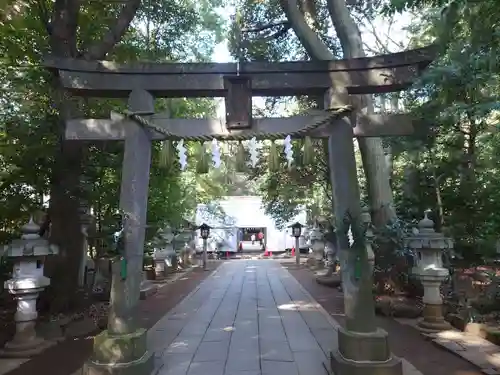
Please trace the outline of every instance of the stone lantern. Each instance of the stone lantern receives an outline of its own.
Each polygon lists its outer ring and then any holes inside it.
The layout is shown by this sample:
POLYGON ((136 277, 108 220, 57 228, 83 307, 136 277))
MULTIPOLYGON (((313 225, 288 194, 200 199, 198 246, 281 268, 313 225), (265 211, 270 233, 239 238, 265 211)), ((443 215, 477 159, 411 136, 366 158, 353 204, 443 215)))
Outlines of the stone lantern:
POLYGON ((157 243, 158 247, 154 251, 153 256, 155 271, 156 280, 161 280, 165 278, 167 269, 167 262, 171 259, 176 256, 173 246, 173 241, 175 236, 170 226, 167 225, 158 235, 157 243))
POLYGON ((58 254, 58 247, 50 244, 47 240, 39 236, 40 227, 31 218, 29 222, 23 226, 21 239, 12 241, 10 245, 5 246, 5 256, 14 258, 14 264, 12 278, 6 281, 4 285, 17 301, 17 311, 14 317, 16 325, 16 332, 12 341, 8 342, 0 353, 4 357, 28 358, 39 353, 52 344, 37 336, 35 329, 36 321, 38 316, 36 305, 38 296, 50 283, 50 279, 43 275, 43 264, 46 256, 58 254))
POLYGON ((187 225, 183 226, 175 237, 173 242, 178 245, 176 245, 175 250, 179 250, 179 252, 181 259, 182 265, 184 268, 190 266, 190 258, 192 251, 190 244, 194 237, 194 226, 186 221, 187 225))
POLYGON ((309 234, 310 245, 312 250, 311 267, 317 270, 323 269, 324 265, 324 261, 323 261, 325 250, 325 243, 323 238, 323 234, 320 229, 316 224, 312 229, 309 234))
POLYGON ((92 233, 92 225, 94 222, 94 218, 89 209, 85 205, 81 205, 79 209, 79 216, 81 228, 81 232, 83 237, 82 246, 82 258, 80 263, 79 278, 79 283, 80 287, 84 286, 87 280, 87 276, 89 265, 90 265, 92 269, 95 269, 95 265, 93 264, 92 259, 88 257, 89 247, 89 228, 92 233))
POLYGON ((444 320, 442 309, 442 300, 440 290, 441 283, 446 279, 449 274, 448 270, 442 266, 442 254, 443 250, 452 248, 453 244, 451 238, 446 238, 443 234, 435 232, 434 227, 434 222, 428 217, 432 210, 426 210, 424 219, 418 223, 418 229, 415 229, 413 235, 405 239, 406 245, 416 253, 416 264, 412 271, 420 280, 424 289, 424 295, 423 299, 424 305, 423 319, 418 324, 418 328, 425 333, 432 333, 446 330, 451 328, 450 324, 444 320))

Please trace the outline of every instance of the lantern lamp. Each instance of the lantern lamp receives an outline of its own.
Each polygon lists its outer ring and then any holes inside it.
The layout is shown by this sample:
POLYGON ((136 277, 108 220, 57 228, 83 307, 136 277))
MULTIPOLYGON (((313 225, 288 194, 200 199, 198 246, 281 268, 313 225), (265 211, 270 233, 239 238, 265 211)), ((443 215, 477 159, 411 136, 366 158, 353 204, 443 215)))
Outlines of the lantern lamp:
POLYGON ((298 238, 301 236, 301 232, 302 232, 303 225, 298 222, 296 222, 289 227, 292 228, 292 233, 293 237, 298 238))
POLYGON ((197 228, 201 231, 200 232, 202 239, 206 240, 209 236, 211 227, 209 226, 205 223, 204 223, 197 228))

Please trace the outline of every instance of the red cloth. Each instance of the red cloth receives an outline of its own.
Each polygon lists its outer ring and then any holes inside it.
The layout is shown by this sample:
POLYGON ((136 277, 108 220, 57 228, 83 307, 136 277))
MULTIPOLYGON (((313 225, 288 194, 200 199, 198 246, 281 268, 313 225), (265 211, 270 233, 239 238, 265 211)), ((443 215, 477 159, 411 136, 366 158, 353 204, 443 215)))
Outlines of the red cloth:
POLYGON ((258 238, 259 240, 263 239, 263 233, 261 232, 258 233, 258 238))

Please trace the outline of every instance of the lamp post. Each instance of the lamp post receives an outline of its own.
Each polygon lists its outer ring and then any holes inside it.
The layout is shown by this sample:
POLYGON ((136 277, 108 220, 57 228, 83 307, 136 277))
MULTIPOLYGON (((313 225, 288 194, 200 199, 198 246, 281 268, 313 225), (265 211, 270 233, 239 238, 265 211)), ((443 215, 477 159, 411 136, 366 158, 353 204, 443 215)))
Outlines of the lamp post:
POLYGON ((205 270, 207 270, 207 240, 209 236, 211 227, 209 226, 205 223, 204 223, 197 228, 200 230, 200 234, 203 240, 203 256, 202 261, 204 271, 205 270))
POLYGON ((296 265, 299 266, 300 264, 300 246, 299 239, 301 235, 303 225, 298 222, 295 223, 290 226, 291 230, 292 228, 292 234, 294 238, 295 236, 295 253, 296 265))

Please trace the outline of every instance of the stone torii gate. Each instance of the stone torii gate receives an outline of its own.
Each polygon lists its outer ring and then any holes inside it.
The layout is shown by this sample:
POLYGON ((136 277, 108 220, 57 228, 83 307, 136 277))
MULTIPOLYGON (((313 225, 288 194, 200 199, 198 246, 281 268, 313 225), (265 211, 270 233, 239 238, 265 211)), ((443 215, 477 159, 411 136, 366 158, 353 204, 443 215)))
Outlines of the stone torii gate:
MULTIPOLYGON (((107 61, 89 61, 49 57, 45 58, 45 66, 57 74, 62 86, 73 95, 99 97, 128 98, 128 116, 114 116, 110 119, 70 119, 66 125, 66 138, 72 140, 125 142, 120 201, 120 207, 127 216, 125 231, 125 256, 127 260, 127 278, 113 277, 111 311, 107 330, 95 338, 93 354, 84 367, 85 374, 150 374, 154 367, 154 355, 147 350, 145 329, 140 328, 135 311, 139 300, 145 230, 152 140, 202 138, 232 139, 246 137, 269 138, 277 133, 329 138, 329 159, 337 222, 344 222, 347 215, 357 224, 361 211, 352 137, 408 135, 413 131, 414 120, 403 114, 363 114, 357 104, 356 95, 391 92, 406 89, 434 58, 436 49, 432 46, 394 54, 345 60, 272 63, 249 62, 234 64, 193 63, 185 64, 163 63, 140 63, 121 65, 107 61), (154 114, 154 97, 221 97, 225 97, 226 123, 213 119, 172 119, 166 114, 154 114), (252 119, 252 96, 293 96, 297 95, 325 95, 325 111, 317 111, 306 116, 252 119)), ((345 252, 349 266, 343 272, 347 324, 345 329, 339 329, 338 350, 332 355, 331 366, 335 375, 378 374, 402 374, 401 361, 390 353, 386 332, 377 328, 375 324, 370 272, 363 244, 363 232, 353 230, 356 248, 349 249, 346 230, 340 225, 338 236, 340 248, 345 252), (354 277, 352 270, 357 264, 363 271, 359 280, 354 277)))

